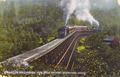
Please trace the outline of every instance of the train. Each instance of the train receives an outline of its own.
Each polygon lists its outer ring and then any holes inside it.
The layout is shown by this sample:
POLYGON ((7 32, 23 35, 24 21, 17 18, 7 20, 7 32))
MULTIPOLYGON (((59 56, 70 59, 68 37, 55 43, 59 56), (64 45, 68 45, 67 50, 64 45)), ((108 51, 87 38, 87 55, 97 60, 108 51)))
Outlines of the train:
POLYGON ((58 38, 63 38, 67 36, 69 34, 76 31, 84 32, 93 31, 87 26, 65 26, 59 29, 58 30, 58 38))
MULTIPOLYGON (((93 32, 93 33, 101 31, 102 30, 94 28, 90 28, 87 26, 65 26, 61 28, 58 30, 58 37, 56 38, 63 38, 70 34, 71 33, 77 31, 82 32, 80 33, 87 32, 93 32)), ((115 38, 109 37, 107 37, 103 39, 104 42, 112 47, 115 47, 120 46, 120 40, 115 38)))

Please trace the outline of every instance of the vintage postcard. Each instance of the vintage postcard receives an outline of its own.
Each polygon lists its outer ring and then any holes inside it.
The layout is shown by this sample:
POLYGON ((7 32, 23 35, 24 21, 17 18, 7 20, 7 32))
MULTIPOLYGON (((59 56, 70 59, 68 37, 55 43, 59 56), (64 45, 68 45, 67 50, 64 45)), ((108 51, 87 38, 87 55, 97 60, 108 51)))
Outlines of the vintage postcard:
POLYGON ((120 0, 0 0, 0 77, 120 77, 120 0))

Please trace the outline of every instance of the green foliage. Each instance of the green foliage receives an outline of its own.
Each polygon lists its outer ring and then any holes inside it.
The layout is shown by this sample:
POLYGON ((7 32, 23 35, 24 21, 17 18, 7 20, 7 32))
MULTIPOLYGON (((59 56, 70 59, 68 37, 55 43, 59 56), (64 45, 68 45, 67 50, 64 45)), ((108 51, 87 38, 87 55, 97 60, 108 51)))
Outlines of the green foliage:
POLYGON ((57 30, 63 23, 62 17, 62 13, 60 9, 57 7, 53 5, 44 6, 38 5, 28 4, 20 6, 16 6, 14 2, 11 2, 8 6, 6 2, 2 7, 4 7, 0 13, 0 61, 2 61, 6 59, 14 56, 29 50, 33 49, 42 45, 54 39, 56 35, 57 31, 57 30))
POLYGON ((76 68, 77 68, 81 71, 83 71, 87 72, 87 76, 90 77, 96 77, 100 76, 100 77, 104 76, 102 77, 111 76, 119 76, 120 67, 119 63, 120 65, 119 57, 120 59, 120 50, 119 46, 118 48, 113 48, 105 43, 106 42, 103 42, 104 37, 107 35, 105 31, 105 33, 103 32, 104 33, 99 32, 101 33, 96 33, 87 38, 85 42, 84 43, 80 43, 81 45, 79 46, 85 45, 86 47, 86 49, 85 50, 81 52, 79 51, 78 55, 77 56, 77 60, 79 63, 76 68))
POLYGON ((39 38, 38 34, 34 33, 31 29, 30 31, 29 28, 27 28, 24 26, 21 25, 16 27, 12 26, 8 26, 7 28, 3 28, 1 32, 0 33, 1 33, 0 38, 0 51, 2 56, 0 56, 4 59, 17 55, 18 55, 18 54, 23 52, 34 48, 39 46, 38 40, 39 42, 39 38))

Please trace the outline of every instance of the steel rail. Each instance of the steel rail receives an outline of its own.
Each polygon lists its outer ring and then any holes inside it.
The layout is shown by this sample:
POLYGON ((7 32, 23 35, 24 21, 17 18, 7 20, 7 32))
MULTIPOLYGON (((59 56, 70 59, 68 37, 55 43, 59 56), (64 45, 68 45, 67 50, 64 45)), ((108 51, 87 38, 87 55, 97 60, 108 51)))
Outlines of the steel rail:
POLYGON ((73 55, 75 48, 77 44, 77 41, 76 41, 74 46, 72 50, 72 52, 70 56, 67 64, 65 68, 66 69, 67 69, 69 65, 73 55))
POLYGON ((59 61, 55 67, 56 68, 61 62, 65 56, 68 52, 74 42, 78 36, 76 36, 72 41, 67 49, 60 60, 59 61))

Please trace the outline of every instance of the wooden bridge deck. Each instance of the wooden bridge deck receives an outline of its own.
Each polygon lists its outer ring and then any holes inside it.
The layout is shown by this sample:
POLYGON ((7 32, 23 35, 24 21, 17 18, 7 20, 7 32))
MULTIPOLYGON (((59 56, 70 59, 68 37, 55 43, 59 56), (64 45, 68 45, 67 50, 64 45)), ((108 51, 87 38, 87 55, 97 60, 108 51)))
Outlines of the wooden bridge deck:
POLYGON ((70 37, 76 32, 74 32, 72 33, 66 37, 62 39, 56 39, 51 42, 44 45, 35 49, 28 51, 22 54, 16 56, 8 59, 0 63, 0 64, 4 64, 6 65, 9 64, 7 65, 12 64, 16 66, 19 66, 27 64, 28 65, 27 61, 28 62, 32 62, 32 61, 37 59, 45 55, 54 49, 66 40, 70 38, 68 37, 70 37))

